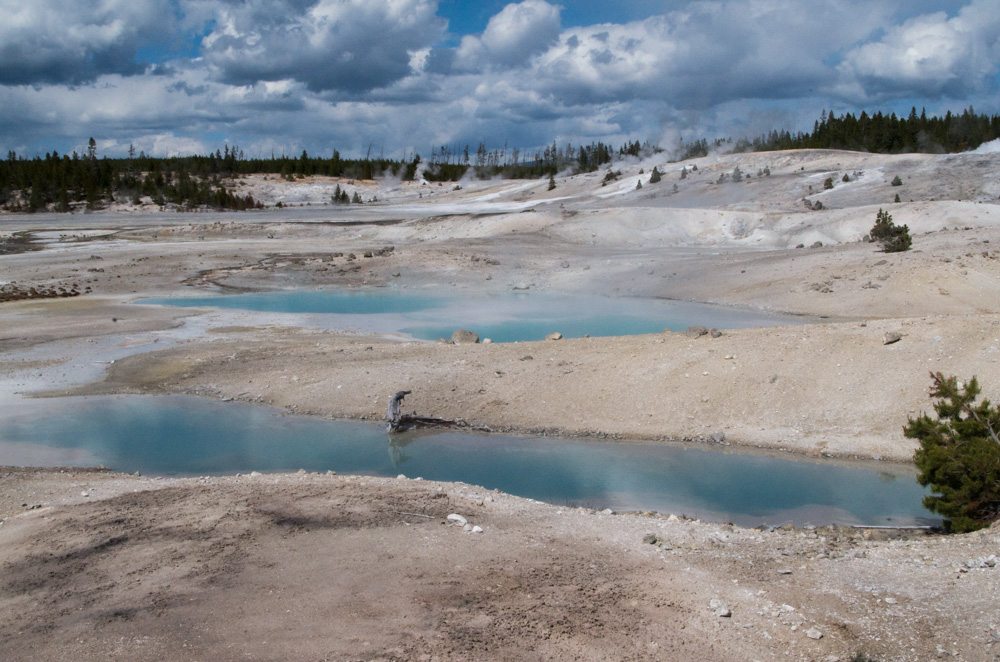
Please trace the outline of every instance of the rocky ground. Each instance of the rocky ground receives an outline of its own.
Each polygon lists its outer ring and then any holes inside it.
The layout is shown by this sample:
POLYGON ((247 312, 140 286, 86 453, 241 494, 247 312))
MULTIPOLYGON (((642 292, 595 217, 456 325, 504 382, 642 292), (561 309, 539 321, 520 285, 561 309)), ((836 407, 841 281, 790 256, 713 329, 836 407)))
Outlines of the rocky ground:
MULTIPOLYGON (((262 403, 303 414, 381 419, 390 393, 412 387, 406 408, 505 430, 654 439, 712 439, 810 454, 908 460, 915 446, 900 433, 907 417, 928 409, 929 371, 978 377, 991 400, 1000 394, 1000 183, 998 155, 880 156, 827 151, 709 157, 684 164, 656 163, 664 182, 645 184, 653 162, 622 164, 620 179, 601 187, 603 173, 560 177, 553 192, 542 182, 465 182, 460 190, 415 183, 353 183, 380 202, 349 209, 323 204, 337 181, 309 180, 288 185, 253 177, 239 184, 258 199, 304 207, 242 214, 183 214, 138 208, 87 215, 0 216, 0 285, 10 292, 55 292, 57 296, 0 302, 0 414, 30 394, 185 393, 262 403), (513 290, 696 300, 799 315, 807 324, 725 331, 720 337, 667 334, 510 344, 450 345, 323 328, 302 317, 134 305, 136 297, 307 286, 386 287, 488 294, 513 290), (915 250, 890 256, 863 240, 880 206, 911 228, 915 250), (719 182, 738 165, 750 179, 719 182)), ((1000 655, 998 529, 963 536, 837 529, 763 532, 656 515, 613 515, 548 506, 463 485, 326 475, 242 476, 179 480, 122 476, 101 471, 0 468, 0 648, 8 659, 762 659, 931 659, 996 660, 1000 655), (462 515, 479 533, 449 523, 449 514, 462 515)))

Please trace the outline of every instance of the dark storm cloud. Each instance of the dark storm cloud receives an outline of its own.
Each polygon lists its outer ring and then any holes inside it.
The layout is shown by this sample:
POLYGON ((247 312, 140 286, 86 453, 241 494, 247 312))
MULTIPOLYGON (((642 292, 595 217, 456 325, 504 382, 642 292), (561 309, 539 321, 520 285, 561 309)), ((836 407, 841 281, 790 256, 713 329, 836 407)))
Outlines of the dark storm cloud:
POLYGON ((104 74, 138 75, 144 72, 145 64, 135 61, 138 47, 172 32, 174 20, 173 8, 169 0, 145 0, 141 2, 126 0, 92 0, 88 2, 73 0, 0 0, 0 84, 14 85, 67 84, 75 85, 89 82, 104 74))

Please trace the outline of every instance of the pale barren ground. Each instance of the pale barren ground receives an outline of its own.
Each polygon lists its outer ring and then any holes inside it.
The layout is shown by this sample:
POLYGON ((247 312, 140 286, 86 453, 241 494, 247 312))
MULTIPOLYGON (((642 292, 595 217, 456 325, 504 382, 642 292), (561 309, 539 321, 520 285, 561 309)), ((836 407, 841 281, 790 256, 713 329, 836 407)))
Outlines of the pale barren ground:
MULTIPOLYGON (((31 393, 188 393, 262 403, 300 413, 366 419, 383 417, 388 394, 413 388, 405 408, 505 430, 644 438, 705 438, 722 431, 730 442, 805 453, 909 460, 915 445, 901 434, 907 417, 928 409, 929 371, 979 377, 989 398, 1000 399, 1000 156, 880 156, 832 151, 716 156, 685 164, 626 163, 620 180, 601 187, 602 173, 559 178, 553 192, 543 182, 462 182, 462 189, 418 183, 245 180, 239 186, 270 204, 309 205, 249 214, 194 214, 119 207, 113 213, 0 217, 0 240, 23 230, 44 250, 0 255, 0 280, 26 286, 91 286, 92 293, 72 299, 0 304, 0 409, 31 393), (810 324, 727 331, 719 338, 667 334, 494 345, 448 345, 319 328, 304 318, 133 305, 137 297, 309 286, 390 287, 478 294, 513 290, 688 299, 803 315, 810 324), (890 256, 861 240, 881 206, 910 228, 915 250, 890 256), (347 209, 323 204, 338 183, 380 203, 347 209), (737 165, 752 177, 739 183, 716 183, 737 165), (653 164, 665 172, 660 185, 647 182, 653 164), (363 252, 389 245, 393 253, 365 259, 363 252), (902 341, 883 345, 886 332, 902 332, 902 341), (806 210, 803 198, 824 203, 821 211, 806 210)), ((0 647, 6 659, 763 659, 849 659, 859 651, 877 659, 923 660, 941 656, 993 661, 1000 655, 999 570, 978 562, 1000 552, 1000 532, 948 537, 909 534, 893 542, 851 531, 761 532, 703 523, 564 510, 467 486, 353 477, 305 475, 163 480, 95 472, 0 469, 0 647), (442 523, 454 511, 485 529, 474 535, 442 523), (719 618, 708 604, 720 599, 733 615, 719 618)))

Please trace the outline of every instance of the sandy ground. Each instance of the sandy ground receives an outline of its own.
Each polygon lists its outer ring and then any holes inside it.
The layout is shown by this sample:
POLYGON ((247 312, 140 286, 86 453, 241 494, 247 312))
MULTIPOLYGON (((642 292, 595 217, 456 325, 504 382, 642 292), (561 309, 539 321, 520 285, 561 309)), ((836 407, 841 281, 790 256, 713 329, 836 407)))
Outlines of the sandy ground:
MULTIPOLYGON (((124 207, 104 214, 0 216, 0 286, 92 288, 80 298, 0 303, 0 409, 30 394, 184 393, 257 402, 304 414, 379 420, 391 392, 413 388, 406 408, 501 430, 654 439, 711 439, 812 454, 908 461, 915 446, 901 434, 906 418, 928 409, 929 371, 979 378, 988 397, 1000 400, 1000 155, 882 156, 829 151, 719 156, 676 165, 653 161, 620 165, 622 178, 602 187, 603 173, 558 178, 553 192, 542 182, 464 182, 461 191, 424 183, 351 182, 379 203, 347 208, 324 204, 337 181, 307 180, 290 184, 250 177, 239 184, 258 199, 303 207, 242 214, 185 214, 124 207), (130 304, 137 297, 310 286, 403 288, 483 294, 514 290, 675 298, 800 315, 808 324, 726 331, 718 339, 677 333, 510 344, 451 345, 318 328, 304 318, 130 304), (890 256, 863 240, 880 206, 911 228, 915 250, 890 256), (717 181, 736 166, 752 176, 738 183, 717 181), (653 164, 665 173, 661 184, 646 183, 653 164), (25 236, 40 250, 21 253, 25 236)), ((828 531, 755 532, 720 525, 559 509, 467 486, 353 477, 302 475, 163 480, 84 471, 6 469, 0 479, 0 647, 6 659, 762 659, 847 660, 860 651, 876 659, 1000 659, 996 593, 1000 574, 986 562, 1000 547, 997 531, 957 537, 828 531), (474 534, 442 523, 454 511, 485 530, 474 534)))

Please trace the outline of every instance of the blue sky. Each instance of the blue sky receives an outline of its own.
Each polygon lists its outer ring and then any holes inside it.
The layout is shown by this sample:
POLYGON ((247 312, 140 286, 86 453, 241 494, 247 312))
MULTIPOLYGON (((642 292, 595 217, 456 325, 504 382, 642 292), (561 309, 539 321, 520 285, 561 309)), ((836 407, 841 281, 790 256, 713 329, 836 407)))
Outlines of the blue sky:
POLYGON ((82 151, 92 135, 103 155, 122 156, 130 145, 157 156, 211 151, 238 143, 247 155, 309 152, 363 155, 371 143, 393 158, 442 146, 508 146, 530 151, 549 143, 649 140, 670 149, 683 139, 752 136, 774 128, 809 129, 821 110, 908 113, 911 104, 935 114, 974 106, 978 112, 999 113, 1000 15, 996 0, 935 1, 929 0, 649 0, 507 1, 497 0, 0 0, 0 148, 31 156, 49 151, 82 151))

